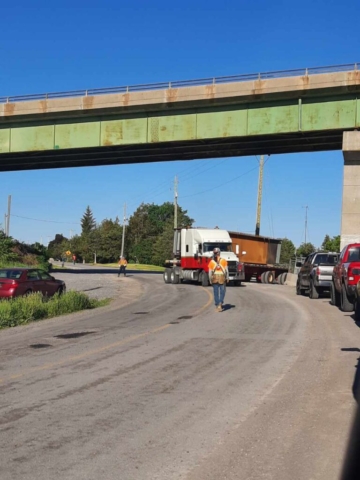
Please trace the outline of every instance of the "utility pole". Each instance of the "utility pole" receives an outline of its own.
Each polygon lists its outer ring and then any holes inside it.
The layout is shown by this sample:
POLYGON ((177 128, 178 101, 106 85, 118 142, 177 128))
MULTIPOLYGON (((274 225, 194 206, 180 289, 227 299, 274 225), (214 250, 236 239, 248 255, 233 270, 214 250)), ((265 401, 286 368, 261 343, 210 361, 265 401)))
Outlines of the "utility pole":
POLYGON ((177 176, 175 176, 174 183, 174 227, 176 230, 177 226, 177 214, 178 206, 177 202, 178 196, 178 180, 177 176))
POLYGON ((10 223, 11 205, 11 195, 9 195, 8 198, 8 209, 7 218, 6 235, 9 236, 10 234, 10 223))
POLYGON ((124 213, 123 222, 122 239, 121 252, 121 256, 125 255, 124 254, 124 248, 125 236, 126 220, 127 222, 126 215, 126 202, 124 205, 124 213))
POLYGON ((7 235, 7 216, 5 212, 4 219, 4 233, 6 237, 7 235))
POLYGON ((308 208, 310 208, 307 205, 302 208, 305 208, 305 246, 307 242, 307 231, 308 215, 308 208))
POLYGON ((260 231, 261 211, 262 195, 263 177, 264 161, 264 157, 265 156, 261 155, 259 165, 259 169, 258 190, 257 211, 256 226, 255 235, 258 236, 260 235, 260 231))

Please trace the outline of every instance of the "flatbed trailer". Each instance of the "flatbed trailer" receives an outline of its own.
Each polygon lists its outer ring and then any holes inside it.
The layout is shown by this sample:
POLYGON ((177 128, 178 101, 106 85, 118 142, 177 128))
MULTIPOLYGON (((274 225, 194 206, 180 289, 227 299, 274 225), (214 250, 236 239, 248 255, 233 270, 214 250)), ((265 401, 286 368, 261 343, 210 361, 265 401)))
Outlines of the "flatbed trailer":
POLYGON ((288 270, 288 266, 280 263, 281 244, 282 240, 258 235, 254 235, 240 232, 228 231, 232 241, 232 245, 235 253, 239 256, 239 260, 244 263, 245 277, 245 282, 249 282, 255 278, 258 283, 277 283, 284 284, 288 270))

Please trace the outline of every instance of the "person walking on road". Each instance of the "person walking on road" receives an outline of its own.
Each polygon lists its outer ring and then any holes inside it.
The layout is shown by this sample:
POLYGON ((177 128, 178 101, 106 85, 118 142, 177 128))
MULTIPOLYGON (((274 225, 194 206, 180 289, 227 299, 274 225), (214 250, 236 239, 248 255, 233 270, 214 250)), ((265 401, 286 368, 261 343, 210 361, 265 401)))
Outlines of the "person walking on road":
POLYGON ((72 255, 73 265, 75 265, 76 261, 76 255, 74 254, 72 255))
POLYGON ((213 259, 209 263, 209 283, 213 286, 214 300, 216 311, 219 312, 223 311, 223 304, 225 296, 226 290, 226 283, 229 282, 229 273, 228 268, 227 261, 220 256, 220 248, 214 248, 213 253, 213 259))
POLYGON ((118 263, 119 265, 119 267, 118 278, 122 272, 126 277, 126 273, 127 261, 124 256, 120 256, 120 259, 118 263))

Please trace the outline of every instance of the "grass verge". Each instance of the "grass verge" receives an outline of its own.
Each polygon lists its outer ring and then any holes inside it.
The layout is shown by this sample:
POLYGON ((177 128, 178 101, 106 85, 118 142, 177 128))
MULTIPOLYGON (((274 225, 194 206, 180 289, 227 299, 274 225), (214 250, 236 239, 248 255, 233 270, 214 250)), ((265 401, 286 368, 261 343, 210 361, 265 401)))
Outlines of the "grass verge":
POLYGON ((31 322, 43 319, 71 313, 87 309, 91 309, 106 305, 110 302, 110 299, 99 300, 91 299, 85 294, 81 292, 70 291, 62 295, 58 294, 50 298, 44 296, 40 293, 35 293, 25 297, 19 297, 9 300, 0 301, 0 329, 10 327, 27 324, 31 322))

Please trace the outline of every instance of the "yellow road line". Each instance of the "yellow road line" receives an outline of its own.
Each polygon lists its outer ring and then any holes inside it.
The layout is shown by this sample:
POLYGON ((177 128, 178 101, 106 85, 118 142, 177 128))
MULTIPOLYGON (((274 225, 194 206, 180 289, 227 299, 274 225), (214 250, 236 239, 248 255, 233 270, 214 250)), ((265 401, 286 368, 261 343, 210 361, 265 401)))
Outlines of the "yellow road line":
MULTIPOLYGON (((19 379, 29 374, 40 371, 48 370, 51 368, 60 366, 66 363, 81 360, 90 356, 101 353, 106 351, 126 344, 152 334, 158 333, 170 327, 170 324, 166 324, 161 326, 137 335, 132 336, 96 349, 91 350, 77 355, 71 356, 57 362, 48 363, 42 366, 36 367, 18 374, 12 375, 6 378, 0 378, 0 384, 2 384, 6 381, 19 379)), ((196 316, 203 312, 212 302, 212 295, 208 290, 202 287, 209 297, 209 299, 205 305, 193 313, 193 316, 196 316)))

